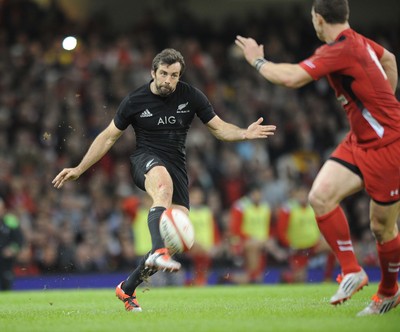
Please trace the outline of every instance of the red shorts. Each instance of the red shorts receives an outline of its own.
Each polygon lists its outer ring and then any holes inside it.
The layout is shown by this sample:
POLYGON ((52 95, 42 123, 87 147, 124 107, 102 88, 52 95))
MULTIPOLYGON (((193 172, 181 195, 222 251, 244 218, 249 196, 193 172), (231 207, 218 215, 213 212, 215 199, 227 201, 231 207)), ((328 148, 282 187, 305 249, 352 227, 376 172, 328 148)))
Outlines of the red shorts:
POLYGON ((400 199, 400 139, 383 147, 374 149, 371 148, 367 149, 358 146, 351 138, 349 134, 339 145, 332 154, 331 158, 340 162, 351 170, 359 174, 363 179, 366 191, 375 202, 386 204, 394 203, 400 199))

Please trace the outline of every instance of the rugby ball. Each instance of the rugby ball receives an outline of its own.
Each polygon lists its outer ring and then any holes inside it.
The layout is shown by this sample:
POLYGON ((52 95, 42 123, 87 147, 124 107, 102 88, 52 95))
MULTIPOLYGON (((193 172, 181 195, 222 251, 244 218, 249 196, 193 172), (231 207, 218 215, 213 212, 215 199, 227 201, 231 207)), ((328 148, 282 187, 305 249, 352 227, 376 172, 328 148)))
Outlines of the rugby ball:
POLYGON ((160 233, 165 245, 169 250, 171 254, 180 253, 187 251, 193 246, 194 240, 194 229, 192 224, 188 216, 182 211, 178 209, 170 208, 162 213, 159 226, 160 228, 160 233))

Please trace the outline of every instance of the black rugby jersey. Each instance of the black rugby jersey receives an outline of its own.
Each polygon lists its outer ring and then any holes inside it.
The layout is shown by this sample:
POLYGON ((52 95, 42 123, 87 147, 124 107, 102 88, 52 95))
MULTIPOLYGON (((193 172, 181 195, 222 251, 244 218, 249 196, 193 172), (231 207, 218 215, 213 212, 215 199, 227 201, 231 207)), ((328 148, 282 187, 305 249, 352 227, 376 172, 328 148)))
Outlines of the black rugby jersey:
POLYGON ((131 124, 136 134, 136 150, 150 151, 162 157, 172 161, 185 161, 185 145, 187 133, 196 113, 203 123, 208 123, 215 115, 214 109, 205 95, 198 89, 184 82, 179 81, 174 92, 167 97, 163 97, 153 94, 150 89, 150 83, 144 85, 129 94, 121 103, 114 118, 114 122, 117 128, 124 131, 131 124))

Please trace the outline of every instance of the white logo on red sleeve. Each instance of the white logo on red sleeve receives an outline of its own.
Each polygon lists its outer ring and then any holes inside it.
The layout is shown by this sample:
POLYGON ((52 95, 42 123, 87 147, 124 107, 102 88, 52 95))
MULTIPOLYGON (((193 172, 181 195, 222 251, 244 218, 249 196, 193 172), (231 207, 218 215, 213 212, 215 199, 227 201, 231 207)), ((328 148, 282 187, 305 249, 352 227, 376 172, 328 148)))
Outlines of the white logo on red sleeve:
POLYGON ((310 60, 305 60, 304 63, 305 65, 312 69, 315 69, 316 67, 312 61, 310 60))

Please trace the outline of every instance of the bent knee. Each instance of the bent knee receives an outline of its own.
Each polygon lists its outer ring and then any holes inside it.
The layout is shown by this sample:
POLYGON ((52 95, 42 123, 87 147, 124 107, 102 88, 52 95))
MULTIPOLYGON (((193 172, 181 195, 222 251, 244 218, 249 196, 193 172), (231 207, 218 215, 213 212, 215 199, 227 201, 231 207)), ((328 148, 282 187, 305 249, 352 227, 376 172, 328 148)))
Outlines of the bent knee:
POLYGON ((316 215, 320 216, 330 212, 336 207, 339 202, 338 198, 335 191, 331 187, 327 186, 319 186, 311 189, 308 196, 308 200, 316 215))
POLYGON ((329 212, 328 207, 327 209, 327 204, 329 201, 327 195, 322 192, 315 190, 312 189, 309 193, 308 198, 308 200, 311 206, 317 215, 322 215, 329 212))
POLYGON ((308 195, 308 200, 310 204, 314 209, 318 209, 322 204, 323 206, 324 201, 322 197, 320 196, 316 190, 311 190, 308 195))
POLYGON ((391 240, 397 236, 398 232, 397 219, 398 221, 398 210, 400 205, 393 205, 389 206, 381 205, 377 204, 372 201, 371 205, 370 218, 370 228, 376 239, 379 243, 383 243, 391 240))
POLYGON ((370 228, 377 242, 382 243, 392 240, 396 235, 397 231, 396 227, 393 227, 385 222, 381 220, 375 219, 371 219, 370 228))
POLYGON ((385 240, 388 236, 388 231, 384 225, 384 224, 377 222, 371 221, 370 228, 377 242, 381 243, 385 242, 385 240))

